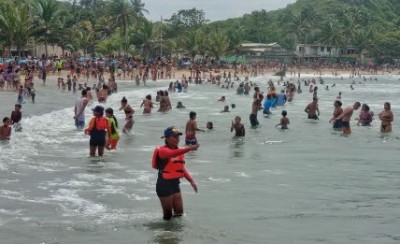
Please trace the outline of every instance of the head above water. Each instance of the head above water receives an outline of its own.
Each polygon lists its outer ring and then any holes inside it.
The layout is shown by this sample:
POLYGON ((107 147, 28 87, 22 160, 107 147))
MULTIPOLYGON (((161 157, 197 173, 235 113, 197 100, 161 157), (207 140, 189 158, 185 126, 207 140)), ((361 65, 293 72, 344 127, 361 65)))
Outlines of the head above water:
POLYGON ((112 108, 108 108, 104 111, 108 114, 113 115, 113 109, 112 108))
POLYGON ((94 115, 103 116, 104 114, 104 107, 97 105, 99 106, 97 106, 93 109, 91 110, 96 114, 94 115))
POLYGON ((192 119, 194 119, 196 116, 197 115, 196 112, 192 111, 189 113, 189 117, 192 119))
POLYGON ((287 117, 287 111, 286 110, 282 110, 282 111, 281 115, 285 117, 286 115, 287 117))
POLYGON ((121 103, 126 104, 128 102, 126 98, 127 97, 123 97, 121 100, 121 103))

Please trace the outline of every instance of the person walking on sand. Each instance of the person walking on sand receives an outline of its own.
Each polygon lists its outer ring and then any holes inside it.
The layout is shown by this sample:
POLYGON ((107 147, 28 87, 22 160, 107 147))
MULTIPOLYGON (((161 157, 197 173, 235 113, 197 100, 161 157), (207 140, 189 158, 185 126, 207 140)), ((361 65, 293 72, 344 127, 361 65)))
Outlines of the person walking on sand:
POLYGON ((361 106, 360 102, 357 102, 353 104, 353 105, 346 108, 344 110, 339 116, 334 119, 335 122, 341 119, 342 119, 342 128, 343 134, 347 135, 351 134, 350 122, 351 118, 352 115, 355 110, 359 110, 357 109, 361 106))
POLYGON ((163 220, 169 220, 172 218, 182 216, 184 212, 182 196, 179 185, 180 183, 180 178, 184 178, 189 181, 196 194, 198 190, 195 182, 185 167, 185 161, 184 154, 192 150, 197 150, 199 146, 198 144, 192 145, 182 148, 178 148, 180 136, 183 134, 175 127, 167 127, 164 131, 165 146, 158 147, 154 150, 152 160, 152 167, 158 170, 158 176, 156 186, 156 192, 161 204, 163 211, 163 220))

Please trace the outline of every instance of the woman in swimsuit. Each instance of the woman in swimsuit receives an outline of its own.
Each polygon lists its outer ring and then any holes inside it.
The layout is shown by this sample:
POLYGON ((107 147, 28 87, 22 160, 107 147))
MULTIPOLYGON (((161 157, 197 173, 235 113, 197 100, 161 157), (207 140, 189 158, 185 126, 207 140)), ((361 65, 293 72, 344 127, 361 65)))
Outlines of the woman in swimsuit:
POLYGON ((391 110, 391 105, 389 102, 385 102, 384 105, 384 109, 379 115, 380 120, 381 118, 381 132, 384 133, 390 132, 392 131, 392 127, 391 123, 393 122, 393 113, 391 110))

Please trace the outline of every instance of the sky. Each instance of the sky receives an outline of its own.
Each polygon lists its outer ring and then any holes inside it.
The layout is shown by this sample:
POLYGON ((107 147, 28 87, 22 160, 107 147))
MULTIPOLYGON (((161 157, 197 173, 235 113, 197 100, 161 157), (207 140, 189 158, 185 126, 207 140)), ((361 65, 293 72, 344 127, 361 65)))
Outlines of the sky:
POLYGON ((264 9, 268 11, 283 8, 292 3, 296 2, 296 0, 230 0, 232 1, 224 0, 141 0, 145 5, 145 9, 149 10, 149 14, 144 13, 147 18, 153 21, 161 20, 161 16, 165 19, 170 18, 173 13, 177 13, 179 10, 195 8, 202 10, 206 13, 206 19, 211 21, 228 19, 229 18, 240 17, 246 13, 250 13, 255 10, 259 10, 264 9))

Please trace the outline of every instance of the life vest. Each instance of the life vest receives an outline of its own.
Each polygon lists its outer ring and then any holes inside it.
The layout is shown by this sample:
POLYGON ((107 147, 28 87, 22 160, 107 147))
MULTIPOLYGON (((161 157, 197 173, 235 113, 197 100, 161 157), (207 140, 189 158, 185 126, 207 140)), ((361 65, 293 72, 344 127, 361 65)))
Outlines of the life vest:
MULTIPOLYGON (((152 167, 158 170, 159 172, 159 177, 161 176, 162 178, 167 180, 176 179, 184 177, 185 168, 184 163, 185 165, 184 154, 172 158, 164 159, 164 160, 159 157, 159 150, 163 147, 159 147, 154 150, 152 160, 152 167)), ((162 146, 165 147, 167 146, 162 146)))

